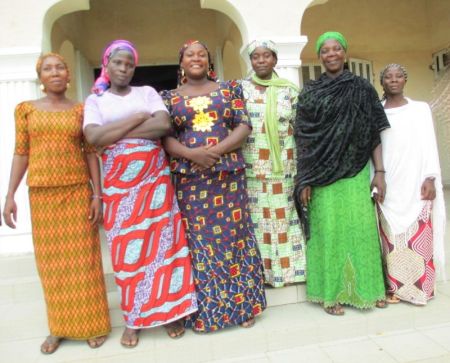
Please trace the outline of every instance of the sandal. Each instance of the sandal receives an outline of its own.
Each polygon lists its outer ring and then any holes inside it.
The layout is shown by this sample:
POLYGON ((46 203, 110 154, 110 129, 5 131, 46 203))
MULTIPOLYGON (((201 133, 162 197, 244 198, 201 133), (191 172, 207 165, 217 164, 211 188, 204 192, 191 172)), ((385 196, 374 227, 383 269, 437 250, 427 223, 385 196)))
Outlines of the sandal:
POLYGON ((140 330, 138 329, 133 329, 126 327, 122 335, 121 340, 120 342, 122 346, 128 348, 132 348, 136 347, 139 341, 139 339, 138 335, 140 330))
POLYGON ((58 348, 61 343, 62 340, 63 339, 55 336, 49 335, 42 344, 40 348, 41 353, 49 355, 49 354, 53 354, 58 348))
POLYGON ((178 339, 182 337, 185 333, 185 329, 183 323, 179 321, 176 321, 163 326, 166 330, 169 337, 173 339, 178 339))
POLYGON ((254 326, 255 324, 255 318, 253 317, 249 319, 241 324, 241 327, 246 328, 250 328, 254 326))
POLYGON ((386 298, 386 302, 390 304, 397 304, 401 302, 399 301, 401 301, 399 297, 398 297, 394 294, 388 294, 386 298))
POLYGON ((324 307, 324 311, 330 315, 341 316, 345 314, 345 312, 343 308, 340 304, 335 304, 335 305, 327 307, 324 307))
POLYGON ((87 343, 90 348, 93 349, 99 348, 102 344, 103 345, 107 338, 106 336, 101 336, 99 337, 87 339, 87 343))
POLYGON ((386 300, 377 300, 375 304, 375 307, 378 308, 383 309, 388 307, 388 304, 386 300))

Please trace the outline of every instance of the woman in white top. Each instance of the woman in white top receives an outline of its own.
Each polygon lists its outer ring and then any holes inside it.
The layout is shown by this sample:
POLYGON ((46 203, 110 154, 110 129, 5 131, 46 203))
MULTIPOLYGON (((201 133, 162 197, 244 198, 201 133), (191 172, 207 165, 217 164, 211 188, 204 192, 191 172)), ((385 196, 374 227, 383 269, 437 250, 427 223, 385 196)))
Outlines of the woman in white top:
POLYGON ((424 306, 434 295, 436 268, 443 274, 444 260, 444 250, 443 243, 445 224, 445 210, 438 153, 430 107, 425 103, 412 100, 404 96, 403 90, 407 80, 407 71, 399 64, 389 64, 381 73, 380 80, 384 90, 384 106, 391 128, 384 130, 381 134, 383 149, 383 157, 386 174, 385 179, 388 186, 384 202, 378 206, 379 225, 384 258, 387 287, 388 302, 396 303, 401 300, 424 306))

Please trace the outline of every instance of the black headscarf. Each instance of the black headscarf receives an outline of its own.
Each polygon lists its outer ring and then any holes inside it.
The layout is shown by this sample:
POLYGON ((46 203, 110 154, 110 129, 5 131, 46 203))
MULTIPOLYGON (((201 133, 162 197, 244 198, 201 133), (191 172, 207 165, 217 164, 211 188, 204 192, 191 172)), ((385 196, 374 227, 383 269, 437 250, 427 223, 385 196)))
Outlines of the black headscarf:
POLYGON ((299 95, 294 133, 297 147, 297 173, 295 181, 295 200, 307 236, 308 232, 306 209, 300 205, 300 193, 307 186, 323 186, 328 185, 342 178, 350 178, 357 174, 364 168, 371 156, 372 151, 381 143, 380 132, 390 126, 376 91, 368 81, 346 70, 336 78, 330 78, 324 72, 318 80, 308 83, 299 95))

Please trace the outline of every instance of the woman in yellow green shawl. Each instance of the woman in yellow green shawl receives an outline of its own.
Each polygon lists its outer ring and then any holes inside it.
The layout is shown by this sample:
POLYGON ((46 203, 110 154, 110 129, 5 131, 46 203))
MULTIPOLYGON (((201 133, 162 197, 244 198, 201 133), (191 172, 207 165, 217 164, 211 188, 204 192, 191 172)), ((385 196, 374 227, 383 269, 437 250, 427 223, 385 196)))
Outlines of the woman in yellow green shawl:
POLYGON ((297 86, 285 79, 279 78, 274 69, 277 63, 277 50, 273 41, 266 40, 262 41, 254 41, 247 47, 254 73, 249 79, 242 81, 244 96, 253 127, 253 131, 243 149, 246 166, 246 173, 252 220, 255 225, 255 233, 263 261, 265 283, 277 287, 305 281, 305 249, 303 236, 293 200, 294 178, 296 170, 295 147, 293 128, 298 90, 297 86))

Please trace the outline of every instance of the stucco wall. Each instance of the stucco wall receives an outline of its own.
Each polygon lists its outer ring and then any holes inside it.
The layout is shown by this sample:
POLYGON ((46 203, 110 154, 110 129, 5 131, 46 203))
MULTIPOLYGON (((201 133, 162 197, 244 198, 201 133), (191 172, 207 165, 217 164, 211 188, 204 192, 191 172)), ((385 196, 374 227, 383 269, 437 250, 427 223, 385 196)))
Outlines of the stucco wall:
MULTIPOLYGON (((325 4, 312 7, 305 12, 300 31, 310 39, 301 56, 303 62, 317 62, 317 58, 314 52, 314 42, 322 32, 329 30, 337 30, 342 32, 346 37, 349 43, 348 56, 373 61, 375 77, 387 63, 400 63, 407 67, 410 75, 408 83, 407 92, 410 97, 423 100, 430 101, 430 93, 435 76, 428 66, 432 63, 432 54, 436 49, 436 44, 448 44, 450 40, 450 0, 397 0, 394 5, 391 0, 330 0, 325 4)), ((376 86, 381 95, 381 88, 376 81, 376 86)))

